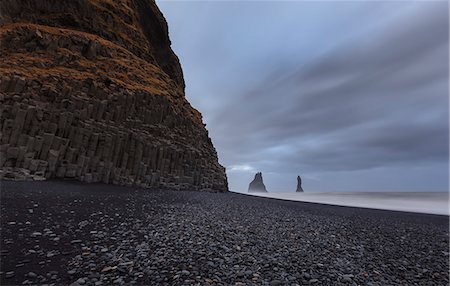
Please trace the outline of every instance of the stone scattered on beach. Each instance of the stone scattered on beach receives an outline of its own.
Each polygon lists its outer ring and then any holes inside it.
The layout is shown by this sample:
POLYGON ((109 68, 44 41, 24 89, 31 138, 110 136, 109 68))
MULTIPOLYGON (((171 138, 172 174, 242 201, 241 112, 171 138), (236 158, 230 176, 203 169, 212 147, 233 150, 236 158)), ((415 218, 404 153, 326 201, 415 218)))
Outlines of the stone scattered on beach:
POLYGON ((0 203, 2 238, 0 242, 1 266, 0 285, 20 285, 27 279, 31 284, 82 285, 299 285, 448 285, 448 256, 449 224, 448 217, 296 202, 249 196, 234 193, 214 194, 203 192, 182 192, 155 190, 144 192, 140 189, 99 184, 89 185, 55 181, 39 182, 2 182, 0 203), (20 205, 28 201, 40 204, 31 217, 20 205), (19 223, 30 218, 29 232, 19 232, 19 223), (50 240, 51 232, 61 236, 61 242, 57 244, 50 240), (34 231, 41 231, 40 239, 28 237, 34 231), (45 255, 52 251, 58 251, 59 255, 49 258, 45 255), (7 278, 6 271, 16 270, 14 277, 7 278), (37 274, 36 279, 26 276, 31 271, 37 274), (19 263, 29 263, 21 268, 14 268, 19 263), (79 228, 82 221, 90 222, 85 227, 79 228), (82 244, 69 244, 82 239, 82 244), (75 282, 81 278, 85 284, 75 282), (13 220, 18 224, 7 224, 13 220))
POLYGON ((302 186, 302 181, 300 176, 297 176, 297 187, 296 192, 304 192, 304 189, 303 191, 301 184, 302 186))
POLYGON ((248 191, 251 192, 267 192, 266 188, 263 182, 262 174, 263 173, 259 172, 255 174, 255 178, 253 180, 249 185, 249 187, 248 191))

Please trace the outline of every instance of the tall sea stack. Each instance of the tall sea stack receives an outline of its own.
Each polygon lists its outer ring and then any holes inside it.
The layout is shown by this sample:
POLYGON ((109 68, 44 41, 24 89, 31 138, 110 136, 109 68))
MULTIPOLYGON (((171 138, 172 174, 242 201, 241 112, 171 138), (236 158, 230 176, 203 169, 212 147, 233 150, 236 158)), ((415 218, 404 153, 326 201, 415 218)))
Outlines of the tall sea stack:
POLYGON ((301 185, 302 185, 302 181, 300 176, 298 176, 297 179, 297 187, 296 192, 304 192, 301 185))
POLYGON ((266 188, 263 182, 262 174, 263 173, 259 172, 255 174, 255 178, 253 180, 249 185, 249 187, 248 191, 251 192, 267 192, 266 188))
POLYGON ((202 115, 185 99, 183 74, 177 56, 171 51, 167 23, 153 0, 1 0, 0 6, 0 178, 21 179, 71 178, 86 182, 101 182, 113 184, 188 190, 227 191, 227 181, 224 168, 218 163, 217 155, 202 121, 202 115))

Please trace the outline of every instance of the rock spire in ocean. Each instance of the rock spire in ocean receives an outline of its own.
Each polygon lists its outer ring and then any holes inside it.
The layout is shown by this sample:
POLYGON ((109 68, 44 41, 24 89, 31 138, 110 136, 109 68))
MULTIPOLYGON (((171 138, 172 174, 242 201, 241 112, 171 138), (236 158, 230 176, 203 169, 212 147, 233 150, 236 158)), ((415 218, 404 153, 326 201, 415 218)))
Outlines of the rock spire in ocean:
POLYGON ((263 173, 259 172, 255 174, 255 178, 253 180, 249 185, 249 187, 248 191, 251 192, 267 192, 266 188, 263 182, 262 174, 263 173))
POLYGON ((296 192, 304 192, 304 189, 303 191, 301 184, 302 186, 302 181, 300 176, 297 176, 297 187, 296 192))

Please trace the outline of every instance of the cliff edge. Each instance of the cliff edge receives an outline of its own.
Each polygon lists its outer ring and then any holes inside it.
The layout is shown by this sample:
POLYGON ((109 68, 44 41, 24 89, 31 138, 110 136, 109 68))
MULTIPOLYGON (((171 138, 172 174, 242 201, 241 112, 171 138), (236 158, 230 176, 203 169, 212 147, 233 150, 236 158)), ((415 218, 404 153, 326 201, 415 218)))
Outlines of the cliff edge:
POLYGON ((217 154, 202 121, 201 114, 190 105, 184 94, 184 82, 180 63, 170 47, 167 23, 153 0, 1 0, 0 8, 0 177, 16 179, 74 178, 82 181, 177 189, 224 191, 228 190, 225 170, 218 162, 217 154))

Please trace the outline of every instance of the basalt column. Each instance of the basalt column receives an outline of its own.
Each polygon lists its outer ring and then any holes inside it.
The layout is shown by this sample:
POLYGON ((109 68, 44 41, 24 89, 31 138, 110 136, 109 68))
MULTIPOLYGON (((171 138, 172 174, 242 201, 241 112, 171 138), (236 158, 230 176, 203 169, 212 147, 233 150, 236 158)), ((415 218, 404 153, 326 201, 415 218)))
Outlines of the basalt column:
POLYGON ((145 0, 1 0, 0 8, 0 177, 14 179, 71 178, 86 182, 100 182, 124 185, 190 190, 227 191, 227 181, 224 168, 218 163, 217 155, 203 123, 201 115, 185 98, 183 74, 177 57, 170 48, 167 24, 154 2, 145 0))

